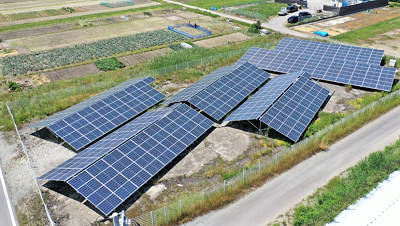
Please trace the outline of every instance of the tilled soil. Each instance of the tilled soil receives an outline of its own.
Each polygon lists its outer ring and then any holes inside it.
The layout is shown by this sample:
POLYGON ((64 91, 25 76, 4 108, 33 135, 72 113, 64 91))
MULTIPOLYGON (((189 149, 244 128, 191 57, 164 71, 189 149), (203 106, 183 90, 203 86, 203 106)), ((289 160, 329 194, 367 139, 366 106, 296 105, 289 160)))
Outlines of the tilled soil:
POLYGON ((234 34, 230 34, 217 37, 199 41, 195 42, 194 43, 194 44, 207 48, 212 48, 220 46, 227 45, 231 42, 235 42, 233 43, 244 41, 249 39, 252 38, 242 33, 232 33, 234 34))
POLYGON ((46 72, 43 74, 46 74, 52 83, 53 82, 63 80, 65 80, 78 77, 86 76, 92 74, 101 73, 93 63, 91 64, 83 65, 70 68, 63 69, 50 72, 46 72))
POLYGON ((137 54, 130 55, 118 58, 119 61, 123 62, 126 67, 131 66, 138 64, 143 63, 156 57, 160 55, 163 55, 171 51, 173 51, 169 48, 162 48, 164 49, 160 49, 152 51, 145 52, 137 54))

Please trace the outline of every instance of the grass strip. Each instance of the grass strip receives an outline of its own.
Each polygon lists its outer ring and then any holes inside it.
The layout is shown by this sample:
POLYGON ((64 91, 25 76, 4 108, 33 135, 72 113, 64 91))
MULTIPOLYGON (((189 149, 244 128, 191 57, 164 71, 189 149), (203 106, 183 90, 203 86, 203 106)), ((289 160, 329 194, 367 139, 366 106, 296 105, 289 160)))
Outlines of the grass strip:
POLYGON ((351 43, 355 43, 357 44, 361 42, 359 41, 364 41, 375 37, 386 32, 395 30, 400 28, 400 17, 397 17, 392 19, 384 21, 359 29, 340 34, 341 35, 334 36, 333 39, 351 43))
POLYGON ((400 168, 400 139, 393 144, 386 146, 384 150, 372 153, 354 166, 346 170, 342 174, 331 179, 328 184, 323 187, 318 189, 312 196, 307 199, 307 203, 299 206, 295 208, 295 216, 293 222, 293 226, 310 225, 324 225, 333 221, 335 216, 339 214, 349 206, 356 202, 359 198, 364 196, 370 192, 378 183, 387 178, 394 171, 400 168))
POLYGON ((181 8, 173 4, 172 4, 163 3, 162 5, 151 6, 140 8, 136 8, 118 11, 110 12, 99 13, 95 14, 78 16, 59 19, 49 20, 37 22, 30 22, 22 24, 18 24, 9 26, 0 27, 0 33, 5 32, 15 31, 33 28, 43 27, 55 25, 69 23, 74 23, 80 20, 84 20, 86 19, 90 20, 108 17, 117 16, 133 13, 143 12, 152 10, 152 11, 156 10, 165 9, 176 9, 181 8))

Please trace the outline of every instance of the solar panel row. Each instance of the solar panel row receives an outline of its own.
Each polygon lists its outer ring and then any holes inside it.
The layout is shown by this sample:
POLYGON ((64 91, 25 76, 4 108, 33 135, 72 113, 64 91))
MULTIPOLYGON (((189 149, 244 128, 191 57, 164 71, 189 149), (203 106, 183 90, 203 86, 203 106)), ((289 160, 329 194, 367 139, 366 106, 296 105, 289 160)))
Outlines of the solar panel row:
POLYGON ((350 84, 356 86, 386 91, 390 91, 392 86, 395 74, 395 69, 391 68, 378 66, 362 63, 347 62, 340 59, 333 59, 321 57, 317 58, 314 58, 310 55, 298 53, 290 53, 283 51, 274 51, 252 47, 239 61, 240 62, 247 61, 262 69, 285 73, 290 73, 298 71, 304 71, 310 73, 313 78, 345 84, 350 84))
POLYGON ((148 84, 149 84, 155 81, 155 79, 151 77, 141 77, 143 78, 138 78, 130 80, 127 81, 107 90, 97 95, 78 104, 74 105, 69 108, 51 116, 31 126, 28 128, 33 128, 46 127, 63 118, 77 111, 98 101, 119 90, 121 90, 128 86, 135 84, 142 81, 148 84))
POLYGON ((353 46, 327 43, 304 40, 289 38, 284 38, 277 46, 274 50, 277 51, 296 52, 301 54, 305 54, 312 55, 313 58, 325 57, 326 58, 334 58, 341 59, 345 61, 357 62, 371 64, 379 66, 381 61, 385 50, 381 50, 368 48, 353 46))
POLYGON ((252 120, 256 120, 277 100, 285 91, 297 78, 303 74, 303 72, 295 72, 297 73, 285 74, 274 77, 271 81, 268 82, 258 91, 249 99, 238 108, 230 115, 223 121, 233 121, 252 120))
POLYGON ((152 88, 146 81, 141 81, 115 92, 83 108, 78 110, 58 121, 48 126, 48 128, 60 137, 75 149, 79 150, 86 146, 92 142, 136 116, 162 100, 165 96, 153 88, 152 88))
POLYGON ((178 155, 209 129, 214 123, 188 106, 183 104, 167 115, 141 132, 131 139, 68 181, 70 185, 85 197, 95 206, 106 215, 110 213, 125 200, 135 192, 155 175, 178 155))
POLYGON ((191 98, 196 95, 203 90, 226 75, 230 72, 238 67, 238 65, 230 65, 232 66, 223 67, 216 70, 212 72, 200 80, 183 90, 178 93, 165 101, 163 103, 167 104, 172 103, 187 101, 191 98))
POLYGON ((302 134, 305 130, 326 99, 330 91, 322 87, 318 84, 310 80, 310 77, 305 73, 306 76, 301 76, 265 113, 260 119, 263 122, 273 128, 277 131, 295 142, 297 142, 302 134))
POLYGON ((241 64, 236 68, 213 84, 205 89, 188 101, 206 113, 213 118, 218 121, 221 119, 249 95, 267 80, 270 75, 264 71, 247 62, 241 64))
POLYGON ((138 117, 92 145, 68 160, 40 177, 38 178, 44 180, 66 181, 92 164, 102 157, 116 148, 149 126, 180 105, 177 104, 167 108, 154 111, 149 111, 138 117))

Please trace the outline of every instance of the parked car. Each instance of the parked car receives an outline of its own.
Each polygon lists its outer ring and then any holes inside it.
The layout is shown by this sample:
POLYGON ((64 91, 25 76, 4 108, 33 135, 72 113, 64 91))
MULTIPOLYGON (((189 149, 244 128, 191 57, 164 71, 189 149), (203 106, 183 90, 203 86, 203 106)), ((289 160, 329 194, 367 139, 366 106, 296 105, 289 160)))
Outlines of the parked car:
POLYGON ((296 23, 305 19, 310 18, 313 16, 308 12, 302 11, 304 12, 300 12, 298 16, 292 16, 287 19, 288 23, 296 23))
POLYGON ((278 12, 278 15, 283 16, 288 14, 287 7, 283 7, 282 6, 281 11, 278 12))
POLYGON ((287 8, 287 12, 290 13, 297 11, 298 11, 298 7, 293 5, 292 6, 288 6, 287 8))

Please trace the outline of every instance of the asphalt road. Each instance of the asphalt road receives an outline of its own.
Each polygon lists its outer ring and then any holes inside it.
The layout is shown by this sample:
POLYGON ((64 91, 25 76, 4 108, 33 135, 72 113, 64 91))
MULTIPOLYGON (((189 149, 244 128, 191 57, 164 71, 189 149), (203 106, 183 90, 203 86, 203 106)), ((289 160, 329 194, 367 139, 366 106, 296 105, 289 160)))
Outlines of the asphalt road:
POLYGON ((241 226, 245 225, 260 226, 264 226, 278 217, 310 195, 318 188, 325 185, 332 178, 353 165, 373 151, 381 150, 387 145, 396 141, 400 135, 400 106, 391 111, 372 122, 340 141, 330 147, 326 152, 322 152, 302 162, 285 173, 272 180, 236 202, 222 209, 197 218, 183 225, 188 226, 241 226))

